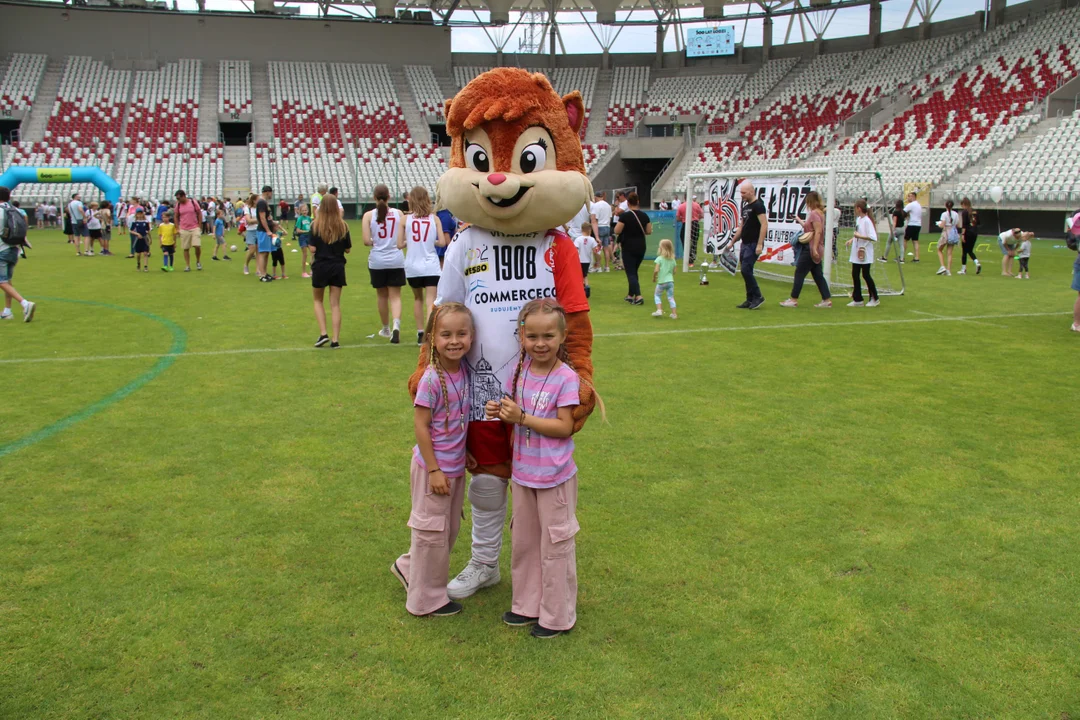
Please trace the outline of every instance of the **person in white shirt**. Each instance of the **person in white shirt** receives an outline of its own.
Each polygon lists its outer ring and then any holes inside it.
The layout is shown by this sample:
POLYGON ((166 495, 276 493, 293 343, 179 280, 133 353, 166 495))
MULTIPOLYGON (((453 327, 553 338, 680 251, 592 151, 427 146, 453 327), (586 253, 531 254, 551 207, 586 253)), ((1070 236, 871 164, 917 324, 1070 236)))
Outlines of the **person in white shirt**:
POLYGON ((880 305, 876 286, 871 276, 871 270, 874 260, 874 244, 878 239, 875 221, 865 200, 859 198, 854 205, 856 228, 852 238, 846 243, 851 249, 850 260, 852 267, 852 281, 854 287, 849 307, 875 307, 880 305), (859 275, 866 281, 869 301, 864 303, 859 275))
POLYGON ((594 201, 591 207, 591 212, 596 222, 597 233, 596 238, 602 250, 597 267, 597 272, 609 272, 612 264, 613 245, 611 235, 612 206, 606 200, 603 192, 599 191, 594 194, 594 201))
POLYGON ((417 328, 417 345, 423 345, 424 331, 435 301, 441 270, 437 249, 448 245, 448 238, 442 229, 440 220, 433 210, 429 193, 424 187, 416 185, 408 195, 410 213, 404 216, 403 231, 398 235, 397 244, 399 250, 406 250, 405 261, 405 276, 414 296, 414 316, 417 328))
POLYGON ((903 207, 907 218, 904 237, 904 251, 907 252, 907 244, 910 240, 914 246, 913 250, 914 254, 913 262, 918 263, 920 250, 919 243, 919 237, 922 226, 922 206, 918 203, 916 193, 912 192, 907 194, 907 204, 903 207))
POLYGON ((937 224, 942 230, 941 236, 937 246, 937 250, 940 266, 936 274, 951 276, 951 268, 955 246, 959 246, 960 238, 959 232, 960 216, 954 209, 954 204, 952 200, 946 200, 945 208, 937 224))
POLYGON ((616 195, 617 206, 619 214, 629 211, 629 206, 626 193, 621 191, 619 191, 616 195))
POLYGON ((581 224, 578 235, 574 240, 574 244, 578 251, 581 267, 586 298, 590 298, 591 292, 588 276, 594 255, 598 253, 600 247, 597 241, 591 234, 596 223, 594 218, 593 222, 585 222, 581 224))
POLYGON ((571 239, 574 240, 581 236, 582 232, 581 228, 585 225, 590 225, 593 229, 592 234, 594 238, 597 234, 596 229, 596 218, 592 215, 590 203, 585 203, 575 216, 569 221, 562 226, 571 239))
POLYGON ((1031 233, 1024 233, 1017 253, 1017 257, 1019 261, 1019 270, 1016 276, 1017 279, 1030 279, 1029 265, 1028 265, 1031 253, 1032 245, 1031 233))
POLYGON ((68 207, 71 218, 73 234, 75 240, 77 251, 77 255, 79 249, 88 237, 88 230, 86 224, 86 211, 78 193, 74 193, 68 207))
POLYGON ((385 184, 378 184, 373 191, 376 208, 365 213, 362 222, 363 243, 371 249, 368 261, 371 284, 377 294, 377 308, 382 324, 378 335, 389 339, 392 344, 400 343, 401 287, 406 284, 405 259, 399 247, 399 238, 403 231, 403 214, 399 209, 389 207, 389 189, 385 184), (389 324, 391 317, 393 322, 392 331, 389 324))

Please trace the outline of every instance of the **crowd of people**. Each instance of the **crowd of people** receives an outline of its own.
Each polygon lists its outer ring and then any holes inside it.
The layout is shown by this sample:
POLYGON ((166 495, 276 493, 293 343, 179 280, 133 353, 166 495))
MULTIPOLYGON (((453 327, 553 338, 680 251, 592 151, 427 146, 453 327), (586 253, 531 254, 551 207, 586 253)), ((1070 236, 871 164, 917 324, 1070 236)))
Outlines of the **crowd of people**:
MULTIPOLYGON (((340 301, 346 258, 352 244, 336 188, 323 183, 308 197, 299 194, 293 202, 275 198, 269 185, 246 197, 189 197, 180 189, 172 199, 129 198, 114 204, 104 200, 85 204, 77 192, 62 206, 50 201, 36 204, 34 220, 37 229, 60 227, 80 256, 112 255, 113 232, 128 233, 128 258, 136 261, 136 271, 147 272, 155 245, 162 258, 161 271, 172 273, 178 246, 187 272, 202 270, 202 238, 207 235, 215 237, 211 261, 232 261, 225 234, 236 231, 244 244, 243 273, 248 275, 253 260, 259 282, 288 279, 282 242, 290 231, 300 254, 301 278, 312 279, 320 336, 316 345, 338 347, 341 322, 340 301), (322 209, 339 218, 318 221, 322 209), (324 302, 328 295, 331 309, 328 329, 324 302)), ((375 207, 364 214, 361 225, 364 244, 372 249, 367 263, 381 325, 377 335, 400 344, 402 311, 401 287, 410 285, 418 345, 423 342, 424 330, 434 302, 442 258, 459 225, 446 209, 435 214, 427 189, 417 186, 392 208, 387 186, 374 188, 375 207)), ((586 295, 591 293, 589 274, 623 270, 627 280, 626 303, 645 305, 639 274, 654 227, 636 192, 617 191, 612 205, 599 190, 563 227, 578 249, 586 295)), ((871 270, 874 262, 920 262, 920 238, 925 210, 912 192, 897 202, 887 216, 889 229, 884 252, 877 253, 877 220, 864 200, 854 204, 855 228, 848 245, 853 289, 849 307, 874 307, 881 303, 871 270)), ((674 260, 684 251, 692 269, 703 229, 708 233, 708 202, 674 200, 659 207, 675 211, 675 237, 661 239, 653 271, 655 317, 663 317, 662 302, 666 297, 671 319, 676 319, 674 260), (691 240, 683 248, 687 221, 691 240)), ((794 244, 794 282, 783 307, 797 307, 807 274, 811 276, 822 299, 814 307, 832 308, 832 294, 823 271, 826 209, 819 192, 808 193, 802 234, 794 244)), ((764 206, 750 180, 739 185, 744 209, 730 247, 742 239, 737 265, 747 294, 739 309, 761 309, 765 300, 754 272, 769 228, 764 206)), ((975 251, 981 222, 968 197, 961 200, 959 211, 950 199, 936 224, 941 233, 935 245, 939 263, 937 275, 952 276, 956 249, 960 249, 959 275, 967 275, 969 258, 977 275, 984 269, 975 251)), ((1033 233, 1012 227, 999 233, 1002 276, 1029 279, 1033 233)), ((1080 304, 1075 323, 1080 326, 1080 304)), ((26 215, 13 201, 11 207, 26 215)))

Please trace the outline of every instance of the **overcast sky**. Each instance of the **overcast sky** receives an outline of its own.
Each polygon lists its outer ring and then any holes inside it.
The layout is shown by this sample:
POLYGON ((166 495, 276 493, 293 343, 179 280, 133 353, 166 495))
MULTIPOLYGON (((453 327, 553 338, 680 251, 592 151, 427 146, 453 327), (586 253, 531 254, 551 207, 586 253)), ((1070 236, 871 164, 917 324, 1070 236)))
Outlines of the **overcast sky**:
MULTIPOLYGON (((560 13, 562 39, 568 53, 598 53, 603 50, 579 13, 560 13)), ((837 11, 825 34, 826 39, 864 35, 869 25, 869 5, 837 11)), ((630 26, 618 33, 612 53, 655 52, 655 28, 648 26, 630 26)), ((484 29, 467 27, 452 29, 452 51, 457 52, 494 52, 495 48, 484 29)), ((934 21, 967 16, 985 8, 987 0, 930 0, 940 4, 934 16, 934 21)), ((882 31, 902 29, 912 0, 882 0, 882 31)), ((751 46, 761 46, 762 24, 759 19, 748 23, 729 21, 719 23, 734 26, 736 42, 751 46)), ((505 46, 506 52, 517 52, 527 32, 523 25, 511 32, 512 25, 518 18, 518 13, 511 13, 511 25, 488 30, 498 41, 509 36, 505 46)), ((236 11, 245 9, 239 0, 206 0, 207 9, 236 11)), ((774 20, 773 35, 774 44, 782 44, 788 29, 787 17, 774 20)), ((667 32, 664 50, 675 51, 675 32, 683 32, 694 25, 685 25, 667 32)), ((654 20, 654 13, 642 11, 631 14, 622 12, 617 14, 619 21, 632 15, 633 19, 654 20)), ((618 32, 616 28, 594 25, 593 30, 606 41, 618 32)), ((479 18, 471 12, 459 10, 454 16, 454 21, 475 21, 479 18)), ((195 10, 197 0, 175 0, 181 10, 195 10)), ((791 33, 791 42, 802 42, 802 35, 797 22, 791 33)), ((312 3, 301 6, 303 15, 314 14, 318 11, 312 3)), ((701 9, 682 12, 684 17, 701 17, 701 9)), ((812 14, 818 23, 825 22, 826 11, 812 14)), ((731 6, 731 13, 744 12, 748 5, 731 6)), ((478 13, 480 21, 488 21, 487 13, 478 13)), ((1018 4, 1024 0, 1007 0, 1008 5, 1018 4)), ((718 24, 710 23, 695 24, 700 27, 718 24)), ((591 13, 585 13, 589 21, 594 19, 591 13)), ((808 27, 807 36, 813 37, 808 27)))
MULTIPOLYGON (((563 13, 560 17, 562 37, 568 53, 599 53, 602 48, 579 14, 563 13)), ((825 34, 826 38, 850 37, 866 34, 869 26, 869 6, 837 10, 825 34)), ((655 28, 630 26, 622 30, 612 48, 612 52, 655 52, 655 28)), ((481 28, 454 28, 452 36, 452 51, 457 52, 494 52, 494 46, 481 28)), ((702 27, 717 24, 734 25, 736 42, 751 46, 760 46, 762 42, 762 22, 757 20, 747 23, 730 21, 682 26, 681 33, 694 26, 702 27)), ((935 21, 972 15, 985 7, 985 0, 942 0, 934 16, 935 21)), ((901 29, 911 5, 910 0, 885 0, 882 4, 882 31, 901 29)), ((788 29, 787 17, 774 20, 773 33, 774 44, 782 44, 788 29)), ((526 32, 519 26, 505 46, 506 52, 516 52, 526 32)), ((665 50, 675 51, 675 30, 671 30, 665 40, 665 50)), ((802 42, 802 35, 797 21, 791 33, 791 42, 802 42)), ((632 18, 645 20, 656 19, 652 12, 635 12, 632 18)), ((595 28, 602 39, 607 39, 616 31, 612 28, 595 28)), ((509 27, 489 31, 499 39, 509 32, 509 27)), ((683 12, 683 17, 702 16, 701 9, 683 12)), ((819 25, 826 20, 826 12, 813 13, 819 25)), ((747 6, 731 6, 731 13, 745 12, 747 6)), ((471 13, 459 12, 454 17, 476 19, 471 13)), ((617 16, 620 21, 630 14, 621 12, 617 16)), ((517 14, 511 14, 511 25, 517 18, 517 14)), ((481 19, 486 20, 486 13, 479 13, 481 19)), ((807 35, 812 38, 812 31, 807 27, 807 35)), ((1015 4, 1021 0, 1011 0, 1008 5, 1015 4)))

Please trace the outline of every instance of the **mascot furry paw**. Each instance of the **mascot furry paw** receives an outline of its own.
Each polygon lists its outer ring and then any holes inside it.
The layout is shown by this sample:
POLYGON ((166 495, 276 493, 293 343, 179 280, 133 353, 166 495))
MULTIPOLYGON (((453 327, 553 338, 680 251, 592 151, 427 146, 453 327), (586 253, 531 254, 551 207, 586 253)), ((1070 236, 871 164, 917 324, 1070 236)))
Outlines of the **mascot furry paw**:
MULTIPOLYGON (((511 476, 511 427, 496 420, 486 421, 484 406, 488 400, 499 400, 516 367, 520 351, 516 323, 519 310, 529 300, 554 296, 567 311, 567 348, 570 364, 581 378, 580 405, 574 410, 575 432, 580 430, 595 404, 592 388, 592 331, 577 250, 568 236, 554 229, 573 218, 592 197, 578 136, 585 114, 580 92, 559 97, 545 76, 511 68, 498 68, 479 75, 446 104, 447 130, 452 140, 450 168, 437 183, 437 203, 469 226, 459 232, 447 250, 436 302, 463 302, 473 313, 476 331, 467 362, 470 371, 471 409, 466 446, 473 462, 469 493, 473 522, 473 557, 468 568, 447 587, 452 600, 499 581, 498 561, 506 512, 507 481, 511 476)), ((428 359, 427 337, 409 387, 413 396, 428 359)))

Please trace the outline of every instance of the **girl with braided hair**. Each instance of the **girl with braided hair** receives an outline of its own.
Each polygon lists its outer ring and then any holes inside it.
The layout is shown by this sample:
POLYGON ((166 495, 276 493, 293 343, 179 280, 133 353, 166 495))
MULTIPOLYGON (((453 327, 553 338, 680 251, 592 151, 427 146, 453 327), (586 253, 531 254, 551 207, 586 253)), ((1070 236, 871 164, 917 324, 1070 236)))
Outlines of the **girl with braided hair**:
POLYGON ((459 530, 464 499, 466 456, 466 434, 470 409, 469 378, 462 361, 471 348, 474 331, 472 314, 463 304, 448 302, 433 309, 425 329, 428 345, 427 367, 420 380, 414 402, 414 427, 416 439, 410 471, 412 503, 408 525, 411 529, 411 548, 389 568, 407 591, 406 610, 413 615, 449 616, 461 612, 462 606, 448 598, 449 558, 459 530))
POLYGON ((518 362, 504 397, 499 401, 489 401, 485 407, 487 416, 514 426, 512 464, 512 608, 502 616, 505 623, 512 626, 535 625, 530 633, 537 638, 552 638, 571 630, 575 624, 577 587, 575 537, 580 527, 576 518, 577 470, 573 457, 573 409, 579 405, 579 376, 569 364, 565 343, 567 335, 566 311, 554 300, 549 298, 527 302, 519 313, 517 324, 521 346, 518 362))

